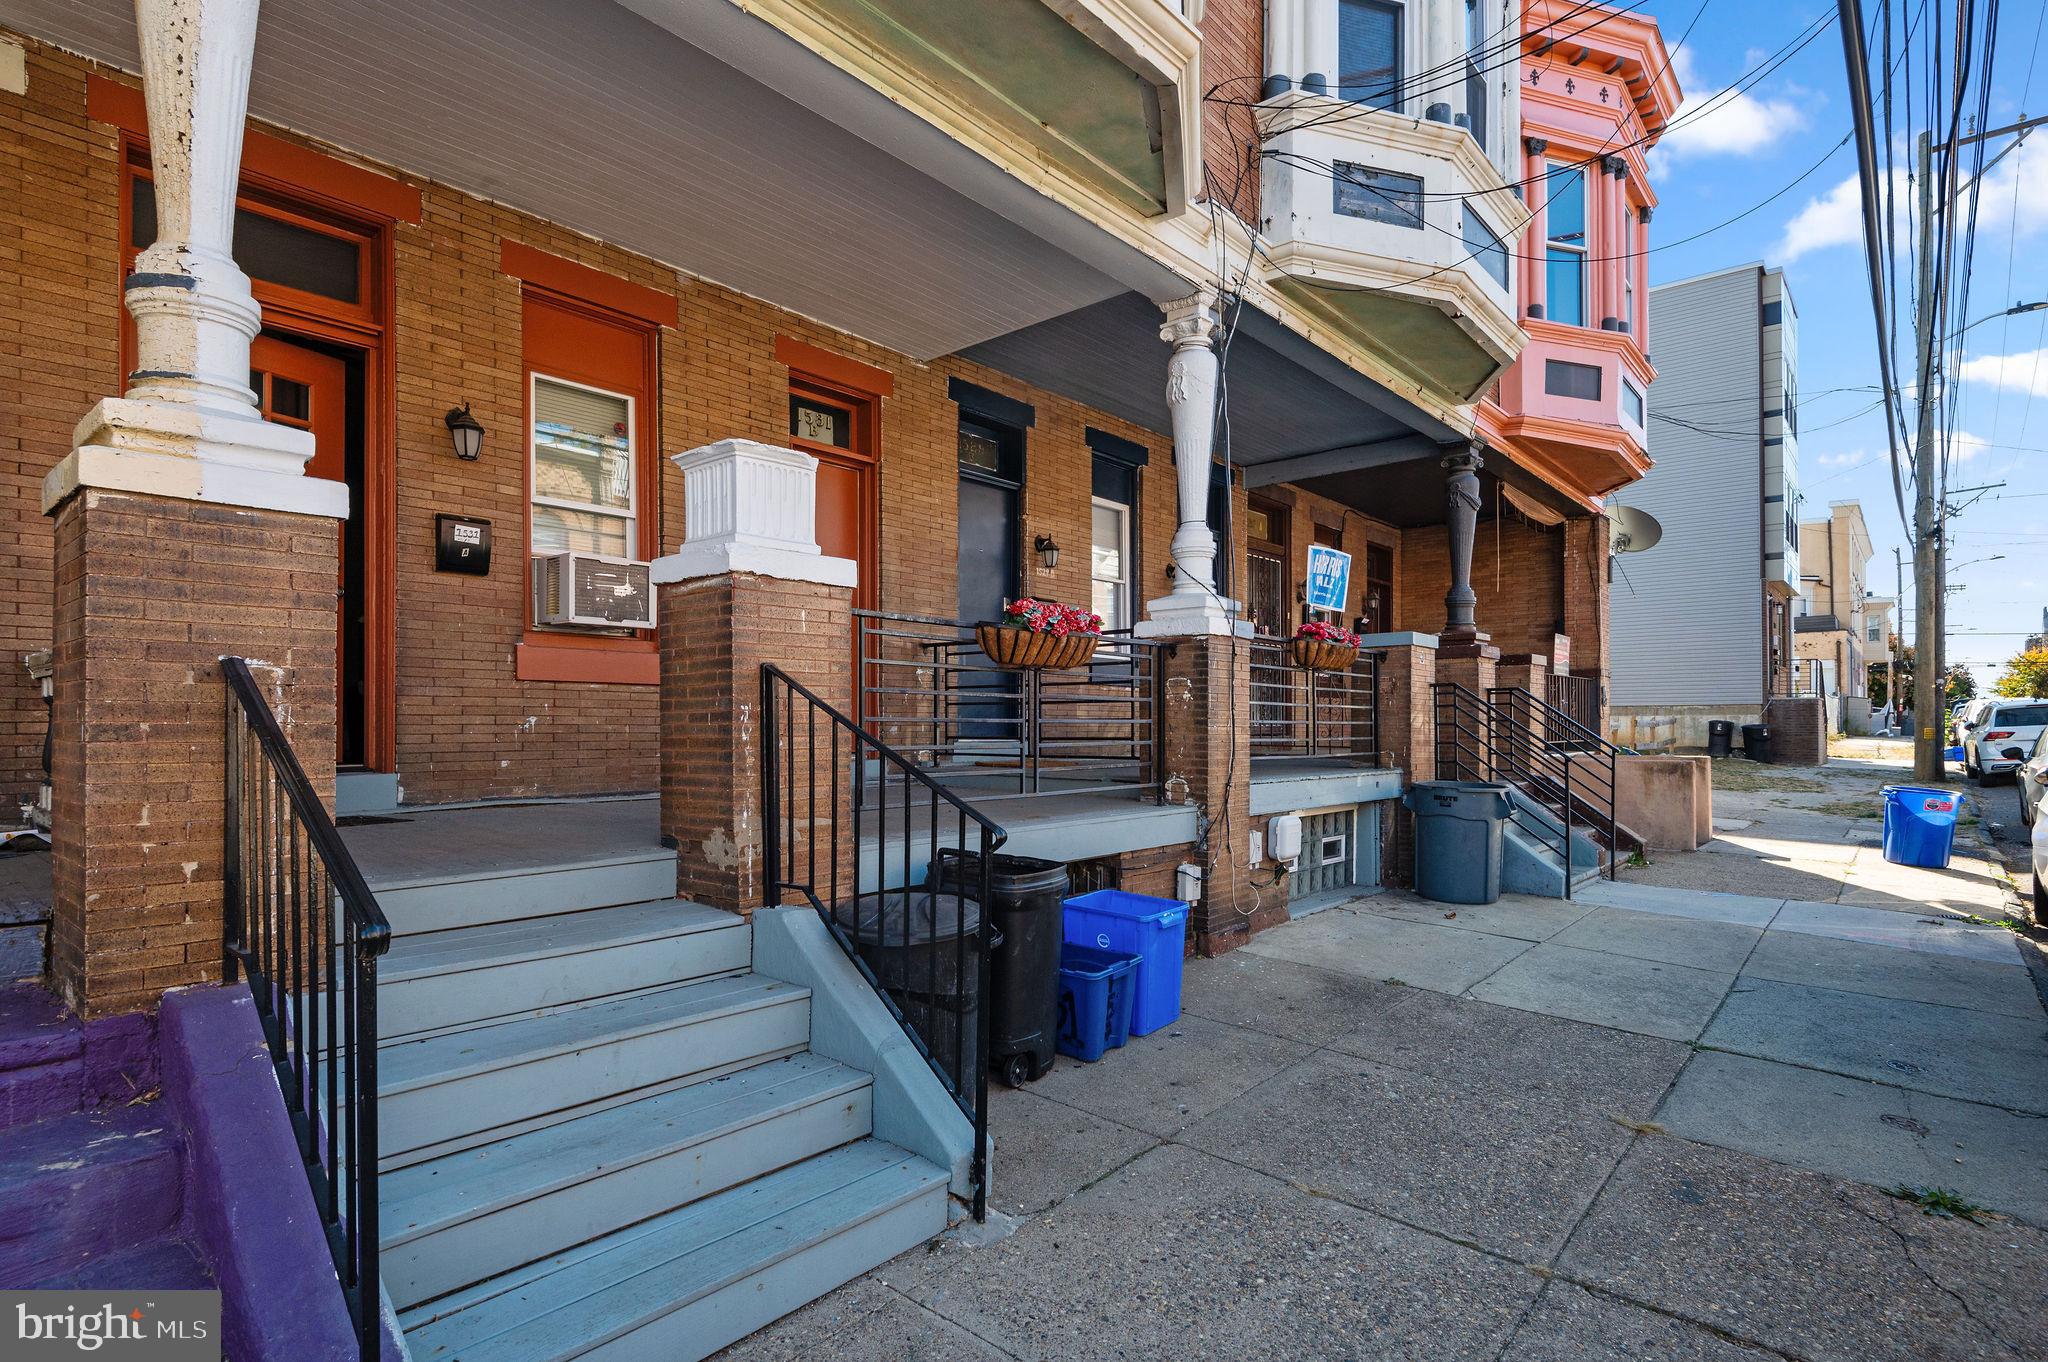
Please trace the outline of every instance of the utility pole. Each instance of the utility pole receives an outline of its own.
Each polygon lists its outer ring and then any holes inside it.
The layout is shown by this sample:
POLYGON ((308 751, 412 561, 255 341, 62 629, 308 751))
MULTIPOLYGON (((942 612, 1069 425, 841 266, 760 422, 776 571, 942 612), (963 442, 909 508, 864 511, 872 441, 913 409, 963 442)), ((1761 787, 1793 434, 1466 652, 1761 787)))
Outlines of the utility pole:
MULTIPOLYGON (((1915 141, 1919 234, 1915 323, 1917 359, 1918 429, 1913 453, 1915 504, 1913 520, 1915 600, 1914 743, 1914 778, 1932 783, 1944 775, 1946 536, 1947 506, 1937 485, 1935 370, 1939 353, 1947 341, 1936 332, 1935 302, 1937 291, 1947 289, 1950 263, 1946 249, 1940 262, 1934 259, 1935 222, 1934 149, 1930 131, 1923 131, 1915 141)), ((1979 176, 2013 151, 2033 128, 2048 122, 2048 116, 2036 116, 2001 127, 1946 140, 1942 150, 1953 156, 1964 146, 2013 134, 2016 140, 1979 165, 1979 176)), ((1945 195, 1939 209, 1945 218, 1953 215, 1955 196, 1968 186, 1957 184, 1945 195)))
POLYGON ((1919 237, 1915 321, 1919 425, 1913 453, 1915 498, 1913 524, 1916 661, 1913 692, 1915 779, 1928 783, 1938 782, 1944 774, 1942 706, 1939 697, 1939 604, 1943 594, 1937 550, 1934 432, 1937 409, 1931 391, 1935 346, 1934 292, 1937 272, 1934 258, 1934 194, 1930 132, 1922 130, 1916 144, 1919 237))

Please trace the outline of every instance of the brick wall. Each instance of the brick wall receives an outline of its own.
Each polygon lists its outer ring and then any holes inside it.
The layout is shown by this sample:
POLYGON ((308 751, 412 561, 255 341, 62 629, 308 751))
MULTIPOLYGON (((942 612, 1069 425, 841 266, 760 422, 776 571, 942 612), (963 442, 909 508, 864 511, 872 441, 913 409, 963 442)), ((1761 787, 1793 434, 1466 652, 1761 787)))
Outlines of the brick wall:
MULTIPOLYGON (((1483 520, 1478 527, 1472 562, 1472 585, 1478 597, 1476 624, 1503 653, 1551 654, 1554 634, 1564 621, 1564 530, 1532 526, 1509 514, 1503 521, 1483 520)), ((1408 529, 1402 536, 1403 550, 1396 569, 1396 614, 1403 629, 1426 633, 1440 633, 1445 621, 1443 597, 1450 584, 1447 529, 1440 525, 1408 529)))
POLYGON ((27 94, 0 93, 0 334, 7 339, 0 346, 0 818, 11 822, 15 803, 39 784, 46 720, 39 692, 22 667, 22 656, 51 642, 51 524, 40 514, 42 476, 70 447, 73 428, 99 398, 120 391, 117 165, 112 137, 83 119, 85 63, 31 42, 27 47, 27 94))
POLYGON ((151 1007, 163 990, 219 978, 223 956, 223 825, 225 698, 217 659, 224 653, 246 653, 317 790, 331 795, 334 745, 335 521, 90 490, 67 501, 57 516, 55 765, 57 772, 52 871, 51 975, 68 1003, 88 1016, 151 1007))
MULTIPOLYGON (((646 789, 655 787, 656 687, 518 681, 513 657, 530 609, 522 547, 526 509, 521 281, 499 272, 501 243, 513 240, 677 297, 681 324, 659 334, 659 542, 646 555, 675 547, 683 532, 681 477, 665 456, 728 436, 787 443, 788 370, 775 358, 775 338, 786 335, 890 372, 896 388, 880 409, 880 603, 884 609, 952 616, 957 608, 956 408, 945 395, 953 375, 1034 405, 1022 508, 1027 590, 1077 604, 1089 600, 1091 458, 1083 433, 1091 425, 1147 447, 1153 462, 1140 475, 1134 595, 1137 605, 1166 591, 1167 547, 1177 520, 1170 439, 960 359, 926 364, 533 217, 414 178, 422 193, 421 221, 396 226, 393 242, 396 450, 396 755, 408 801, 646 789), (478 515, 492 520, 499 548, 489 577, 435 573, 432 562, 435 513, 478 515), (465 400, 488 431, 480 460, 463 464, 449 453, 443 413, 465 400), (1040 570, 1028 544, 1048 532, 1065 550, 1056 571, 1040 570)), ((85 77, 100 67, 29 41, 29 94, 0 100, 0 327, 21 341, 0 351, 0 615, 0 796, 20 797, 39 781, 45 712, 19 661, 50 640, 50 537, 38 503, 41 476, 70 449, 72 427, 97 399, 120 391, 118 133, 85 117, 85 77)))
POLYGON ((1200 27, 1202 33, 1201 80, 1203 88, 1202 139, 1207 194, 1246 222, 1256 223, 1260 217, 1258 139, 1250 103, 1257 101, 1264 74, 1264 0, 1208 0, 1200 27))

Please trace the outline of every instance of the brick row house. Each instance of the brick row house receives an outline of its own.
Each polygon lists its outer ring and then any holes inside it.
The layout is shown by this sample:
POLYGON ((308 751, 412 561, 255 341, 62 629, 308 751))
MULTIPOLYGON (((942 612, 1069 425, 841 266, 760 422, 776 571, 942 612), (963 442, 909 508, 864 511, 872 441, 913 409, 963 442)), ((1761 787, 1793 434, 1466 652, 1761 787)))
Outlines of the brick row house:
MULTIPOLYGON (((0 1033, 0 1129, 16 1147, 145 1150, 63 1165, 0 1157, 0 1181, 39 1217, 0 1257, 0 1285, 220 1289, 232 1357, 705 1355, 984 1206, 1003 1132, 987 1128, 985 1028, 945 1003, 988 967, 989 935, 963 895, 1002 852, 1066 865, 1072 882, 1189 901, 1188 948, 1209 953, 1407 872, 1406 786, 1465 771, 1463 705, 1570 761, 1595 751, 1605 723, 1611 496, 1648 469, 1645 252, 1654 202, 1644 158, 1680 98, 1654 21, 1555 0, 993 0, 978 13, 924 0, 325 3, 244 0, 0 1, 1 200, 0 577, 12 608, 0 670, 0 792, 49 829, 47 915, 9 920, 0 1033), (1043 670, 1005 666, 982 629, 1021 596, 1090 608, 1106 628, 1089 661, 1043 670), (1357 632, 1357 660, 1333 672, 1298 667, 1288 639, 1315 620, 1357 632), (181 1208, 146 1227, 105 1212, 138 1195, 181 1208)), ((1557 893, 1580 873, 1568 783, 1557 893)))

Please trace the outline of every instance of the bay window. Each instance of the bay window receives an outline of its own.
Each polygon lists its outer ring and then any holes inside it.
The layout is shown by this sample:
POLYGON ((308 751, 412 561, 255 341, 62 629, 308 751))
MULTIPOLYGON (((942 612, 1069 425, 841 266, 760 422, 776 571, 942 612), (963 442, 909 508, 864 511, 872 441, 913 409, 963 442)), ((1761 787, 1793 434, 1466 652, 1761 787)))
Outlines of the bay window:
POLYGON ((1334 94, 1343 99, 1380 108, 1397 108, 1401 102, 1403 7, 1385 0, 1338 0, 1338 69, 1334 94))

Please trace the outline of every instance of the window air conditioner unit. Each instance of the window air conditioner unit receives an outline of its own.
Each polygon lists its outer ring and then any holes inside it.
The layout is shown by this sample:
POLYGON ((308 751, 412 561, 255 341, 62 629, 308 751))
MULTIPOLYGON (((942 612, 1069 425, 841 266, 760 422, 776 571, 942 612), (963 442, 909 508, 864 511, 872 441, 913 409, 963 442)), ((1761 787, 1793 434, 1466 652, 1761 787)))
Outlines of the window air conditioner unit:
POLYGON ((573 551, 564 551, 532 559, 534 615, 536 624, 644 630, 655 626, 654 605, 649 563, 573 551))

